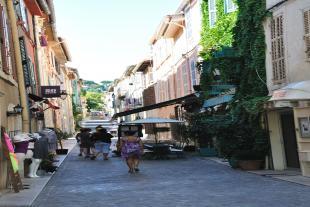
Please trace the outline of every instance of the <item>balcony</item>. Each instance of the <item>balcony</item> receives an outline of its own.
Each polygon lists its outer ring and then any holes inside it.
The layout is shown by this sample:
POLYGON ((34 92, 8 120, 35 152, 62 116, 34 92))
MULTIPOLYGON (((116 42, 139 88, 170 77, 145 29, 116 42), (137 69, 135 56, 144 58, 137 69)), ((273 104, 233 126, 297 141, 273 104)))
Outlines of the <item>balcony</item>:
POLYGON ((239 56, 236 50, 231 47, 223 47, 221 50, 213 52, 213 56, 216 58, 235 58, 239 57, 239 56))
POLYGON ((233 94, 236 86, 231 84, 219 83, 210 85, 209 84, 208 93, 211 97, 212 96, 216 96, 222 94, 228 93, 233 94))

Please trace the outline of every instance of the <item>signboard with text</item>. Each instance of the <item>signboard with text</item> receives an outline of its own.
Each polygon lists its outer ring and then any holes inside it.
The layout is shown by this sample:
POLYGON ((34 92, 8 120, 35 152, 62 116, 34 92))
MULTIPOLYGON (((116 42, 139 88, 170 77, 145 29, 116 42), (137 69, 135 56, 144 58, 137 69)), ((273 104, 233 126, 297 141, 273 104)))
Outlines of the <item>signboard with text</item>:
POLYGON ((61 95, 61 93, 60 86, 41 86, 41 94, 43 98, 47 98, 60 97, 61 95))

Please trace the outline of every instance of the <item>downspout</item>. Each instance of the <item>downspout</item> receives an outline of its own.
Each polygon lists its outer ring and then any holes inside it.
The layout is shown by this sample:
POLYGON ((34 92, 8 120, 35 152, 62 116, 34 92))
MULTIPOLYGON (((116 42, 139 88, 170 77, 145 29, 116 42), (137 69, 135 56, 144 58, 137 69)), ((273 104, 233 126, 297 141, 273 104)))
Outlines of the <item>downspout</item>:
POLYGON ((28 111, 28 107, 24 77, 20 51, 19 38, 17 28, 17 23, 14 9, 12 0, 7 0, 8 13, 10 20, 11 27, 12 33, 13 44, 15 52, 15 57, 17 73, 18 83, 18 84, 21 106, 23 108, 22 113, 22 131, 25 132, 29 132, 30 128, 29 115, 28 111))
MULTIPOLYGON (((35 17, 33 17, 32 20, 33 27, 34 39, 35 47, 34 45, 35 49, 35 56, 36 70, 38 83, 37 84, 37 90, 41 85, 41 74, 39 62, 38 56, 39 58, 38 44, 41 44, 37 42, 37 35, 36 24, 35 17)), ((39 92, 38 90, 37 92, 39 92)))
POLYGON ((47 3, 49 7, 50 11, 49 19, 50 19, 49 21, 51 25, 52 30, 55 42, 56 41, 58 41, 58 39, 56 27, 56 20, 54 7, 53 0, 47 0, 47 3))

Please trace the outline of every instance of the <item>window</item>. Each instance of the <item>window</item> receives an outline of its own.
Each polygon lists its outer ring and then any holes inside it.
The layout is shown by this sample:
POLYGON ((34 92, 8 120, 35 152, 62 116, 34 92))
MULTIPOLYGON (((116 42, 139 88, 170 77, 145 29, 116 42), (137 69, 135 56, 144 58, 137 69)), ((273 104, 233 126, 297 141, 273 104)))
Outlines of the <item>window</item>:
POLYGON ((189 90, 188 77, 188 73, 187 69, 186 64, 183 64, 182 67, 182 76, 183 80, 184 94, 185 95, 187 94, 189 90))
POLYGON ((310 59, 310 9, 306 11, 304 11, 304 27, 305 35, 304 37, 306 49, 306 56, 309 61, 310 59))
POLYGON ((195 61, 193 58, 190 63, 191 77, 192 85, 196 85, 196 68, 195 65, 196 67, 195 61))
POLYGON ((186 29, 186 31, 187 39, 191 39, 192 37, 192 24, 191 11, 189 7, 185 12, 186 29))
POLYGON ((10 47, 9 30, 8 25, 7 18, 4 12, 4 8, 0 5, 0 13, 1 17, 0 22, 0 31, 1 57, 2 69, 5 73, 10 74, 12 74, 11 52, 10 47))
POLYGON ((209 23, 210 27, 214 27, 214 26, 216 22, 216 0, 210 0, 208 1, 209 9, 209 23))
POLYGON ((175 82, 177 91, 176 94, 176 98, 181 97, 181 93, 182 77, 182 71, 180 66, 177 70, 177 74, 175 76, 175 82))
POLYGON ((280 16, 274 17, 271 22, 271 45, 272 61, 273 79, 274 83, 281 83, 286 77, 286 72, 284 48, 283 33, 283 17, 281 14, 280 16))
POLYGON ((224 12, 227 13, 233 12, 237 10, 237 5, 232 1, 234 0, 225 0, 224 3, 224 12))
POLYGON ((20 15, 20 20, 22 20, 24 24, 23 25, 26 29, 28 32, 28 21, 27 12, 24 2, 24 0, 20 0, 20 4, 19 2, 20 8, 20 13, 21 17, 20 15))

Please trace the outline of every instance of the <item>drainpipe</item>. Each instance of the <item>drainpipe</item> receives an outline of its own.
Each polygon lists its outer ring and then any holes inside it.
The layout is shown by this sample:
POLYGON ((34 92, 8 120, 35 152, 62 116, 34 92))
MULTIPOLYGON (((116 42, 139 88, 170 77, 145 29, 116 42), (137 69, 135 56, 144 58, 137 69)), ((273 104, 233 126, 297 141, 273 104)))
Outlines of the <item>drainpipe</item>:
POLYGON ((8 14, 10 19, 12 34, 14 50, 15 50, 15 58, 17 71, 18 85, 20 98, 20 102, 23 109, 22 112, 22 131, 25 132, 29 132, 30 128, 27 99, 24 78, 23 69, 22 65, 20 49, 18 32, 17 29, 17 23, 14 9, 12 0, 7 0, 8 14))

